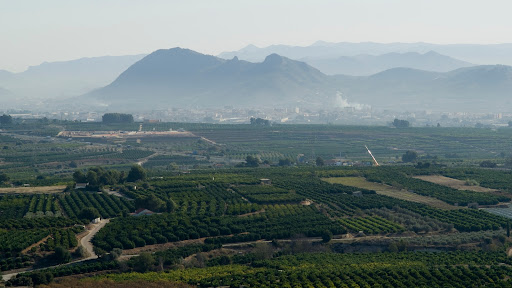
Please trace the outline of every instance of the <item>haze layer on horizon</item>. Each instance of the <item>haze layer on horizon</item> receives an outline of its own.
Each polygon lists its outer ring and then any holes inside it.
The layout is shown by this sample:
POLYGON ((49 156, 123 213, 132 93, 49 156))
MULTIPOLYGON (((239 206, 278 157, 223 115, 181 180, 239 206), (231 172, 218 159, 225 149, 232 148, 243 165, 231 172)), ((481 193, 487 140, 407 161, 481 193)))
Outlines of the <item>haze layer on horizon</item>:
POLYGON ((237 50, 249 44, 253 44, 261 47, 276 44, 307 46, 319 40, 330 42, 425 42, 443 44, 465 43, 478 44, 512 43, 512 36, 509 32, 512 25, 512 18, 508 15, 512 8, 512 2, 505 0, 476 1, 472 0, 429 0, 391 0, 385 1, 363 0, 342 1, 338 0, 312 1, 277 0, 273 1, 203 0, 176 1, 162 0, 146 1, 124 0, 100 1, 33 0, 19 1, 0 0, 0 34, 2 39, 0 47, 0 69, 19 72, 45 61, 53 62, 87 57, 149 53, 157 49, 179 46, 214 55, 224 51, 237 50))

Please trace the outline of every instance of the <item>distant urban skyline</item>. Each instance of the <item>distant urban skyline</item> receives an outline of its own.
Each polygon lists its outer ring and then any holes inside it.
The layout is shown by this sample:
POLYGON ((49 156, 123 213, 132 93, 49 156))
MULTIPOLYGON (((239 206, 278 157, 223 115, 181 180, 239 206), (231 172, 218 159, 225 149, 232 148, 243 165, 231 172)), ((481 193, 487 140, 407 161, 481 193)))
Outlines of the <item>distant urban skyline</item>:
POLYGON ((157 49, 175 47, 189 48, 204 53, 215 55, 225 51, 237 50, 251 44, 261 47, 278 44, 301 46, 307 46, 319 40, 329 42, 424 42, 442 44, 466 43, 481 44, 512 43, 512 36, 509 32, 512 25, 512 19, 509 15, 512 5, 508 0, 477 1, 473 0, 428 1, 418 0, 390 0, 386 1, 358 0, 345 1, 335 0, 314 1, 310 0, 299 1, 285 0, 267 1, 207 0, 173 1, 156 0, 152 1, 121 0, 103 1, 28 0, 22 1, 0 0, 0 68, 13 72, 20 72, 46 61, 50 62, 109 55, 131 55, 151 52, 157 49))

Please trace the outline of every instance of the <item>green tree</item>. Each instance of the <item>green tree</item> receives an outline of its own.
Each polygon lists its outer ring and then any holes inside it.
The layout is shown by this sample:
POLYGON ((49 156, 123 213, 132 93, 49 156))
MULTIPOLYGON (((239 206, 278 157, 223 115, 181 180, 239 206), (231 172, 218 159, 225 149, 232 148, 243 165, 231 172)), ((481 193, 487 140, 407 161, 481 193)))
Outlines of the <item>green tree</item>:
POLYGON ((409 150, 410 151, 406 151, 406 153, 402 155, 402 161, 405 162, 413 162, 417 159, 418 155, 417 152, 409 150))
POLYGON ((122 249, 118 248, 113 248, 109 255, 109 258, 112 260, 117 260, 122 254, 122 249))
POLYGON ((166 210, 167 206, 165 202, 153 194, 149 194, 151 195, 144 197, 140 197, 136 199, 135 204, 136 208, 143 208, 148 209, 154 211, 161 211, 166 210))
POLYGON ((8 281, 6 286, 16 286, 33 287, 34 285, 34 284, 31 277, 27 276, 23 276, 19 274, 15 277, 17 278, 12 278, 8 281))
POLYGON ((292 162, 290 159, 286 158, 287 159, 279 159, 278 165, 281 166, 291 166, 292 162))
POLYGON ((4 173, 0 173, 0 183, 6 182, 10 180, 9 176, 4 173))
POLYGON ((249 167, 257 167, 259 166, 260 160, 256 157, 250 155, 246 157, 246 166, 249 167))
POLYGON ((252 251, 252 252, 257 260, 264 260, 272 258, 274 251, 272 245, 268 243, 256 243, 252 251))
POLYGON ((33 285, 49 284, 50 283, 53 281, 53 274, 49 271, 45 272, 41 271, 37 271, 33 273, 32 272, 30 276, 32 279, 33 285))
POLYGON ((410 126, 410 125, 409 121, 406 120, 394 119, 393 123, 391 124, 397 128, 406 128, 410 126))
POLYGON ((322 240, 325 244, 326 243, 330 242, 333 236, 332 232, 328 230, 327 230, 322 233, 322 240))
POLYGON ((177 206, 175 202, 171 199, 170 199, 166 201, 166 211, 169 213, 174 212, 177 206))
POLYGON ((71 255, 69 251, 62 247, 58 246, 55 248, 54 259, 59 263, 66 263, 70 261, 71 259, 71 255))
POLYGON ((391 242, 388 247, 388 251, 394 253, 400 252, 399 251, 398 246, 396 242, 391 242))
POLYGON ((87 177, 86 176, 82 171, 78 170, 76 170, 73 174, 73 180, 77 183, 83 183, 87 181, 87 177))
POLYGON ((120 182, 120 178, 121 176, 119 171, 113 170, 109 170, 107 171, 103 170, 103 174, 102 172, 100 176, 99 174, 99 182, 103 185, 114 185, 120 182))
POLYGON ((145 180, 146 178, 146 171, 139 165, 135 165, 133 166, 132 166, 127 176, 126 181, 131 182, 135 182, 139 180, 145 180))
POLYGON ((88 255, 86 249, 82 246, 80 246, 74 251, 73 256, 77 258, 84 258, 88 255))
POLYGON ((132 263, 133 263, 133 267, 135 271, 143 273, 148 271, 149 270, 154 266, 155 262, 155 260, 152 254, 145 252, 141 252, 138 257, 135 257, 132 263))
POLYGON ((266 126, 270 126, 270 122, 271 121, 260 118, 257 118, 251 117, 250 120, 251 125, 266 126))
POLYGON ((96 208, 92 207, 84 207, 80 212, 78 216, 81 219, 86 219, 90 221, 92 221, 92 220, 100 217, 100 214, 96 208))
POLYGON ((316 166, 323 166, 325 165, 324 161, 321 157, 317 157, 316 160, 316 166))
POLYGON ((90 169, 87 173, 86 178, 86 182, 88 183, 87 188, 89 190, 96 190, 100 189, 102 185, 100 184, 98 175, 95 171, 91 170, 90 169))

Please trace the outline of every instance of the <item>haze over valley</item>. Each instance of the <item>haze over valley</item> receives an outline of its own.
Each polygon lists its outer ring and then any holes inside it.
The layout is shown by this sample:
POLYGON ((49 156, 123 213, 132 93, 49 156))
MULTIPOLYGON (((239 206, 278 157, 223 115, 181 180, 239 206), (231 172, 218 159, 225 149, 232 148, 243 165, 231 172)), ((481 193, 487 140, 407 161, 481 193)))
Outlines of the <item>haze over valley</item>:
POLYGON ((399 113, 429 111, 441 113, 505 113, 512 112, 510 94, 512 83, 511 66, 501 65, 510 61, 509 54, 503 52, 507 45, 437 45, 422 43, 411 44, 401 43, 386 44, 372 43, 328 43, 320 41, 310 46, 300 47, 277 45, 261 48, 249 46, 238 51, 221 53, 218 57, 182 48, 161 49, 146 55, 94 57, 62 62, 46 63, 32 67, 21 73, 0 72, 0 102, 10 109, 27 109, 47 112, 65 107, 81 110, 98 111, 115 109, 128 112, 137 112, 166 109, 219 109, 227 106, 244 109, 298 108, 312 112, 322 110, 334 111, 351 107, 358 111, 372 109, 376 114, 385 110, 399 113), (432 50, 425 51, 432 48, 450 53, 450 57, 432 50), (473 63, 491 64, 494 59, 499 65, 478 65, 473 63), (494 55, 492 60, 481 55, 494 55))
POLYGON ((437 125, 502 127, 512 120, 511 90, 512 38, 508 37, 506 9, 500 9, 500 5, 483 6, 473 3, 434 3, 417 5, 403 0, 392 0, 401 4, 325 2, 315 3, 306 1, 299 5, 290 5, 289 0, 277 0, 273 4, 237 3, 218 5, 195 0, 196 4, 161 3, 144 7, 134 4, 107 3, 97 10, 95 4, 81 4, 74 8, 57 5, 59 13, 39 3, 25 7, 13 3, 1 16, 6 41, 0 52, 0 113, 14 114, 18 117, 89 121, 99 121, 104 112, 132 112, 137 119, 222 123, 247 123, 253 115, 278 123, 318 123, 387 125, 397 117, 410 120, 415 126, 437 125), (87 15, 101 15, 93 22, 87 15))

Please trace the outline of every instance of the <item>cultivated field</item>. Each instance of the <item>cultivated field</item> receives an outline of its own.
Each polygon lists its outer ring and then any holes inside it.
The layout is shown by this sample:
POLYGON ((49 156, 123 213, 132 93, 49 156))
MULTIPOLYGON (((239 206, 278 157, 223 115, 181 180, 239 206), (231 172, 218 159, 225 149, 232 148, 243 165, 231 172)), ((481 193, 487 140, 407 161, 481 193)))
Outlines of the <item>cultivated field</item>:
POLYGON ((424 175, 420 176, 416 176, 412 178, 414 178, 449 187, 460 190, 466 190, 478 192, 496 192, 497 190, 479 186, 477 185, 472 186, 470 185, 466 185, 465 181, 460 180, 439 175, 424 175))
POLYGON ((63 185, 59 185, 61 186, 50 186, 28 187, 20 187, 4 188, 0 188, 0 194, 9 194, 13 193, 26 194, 42 194, 61 193, 67 187, 63 185))
POLYGON ((402 189, 398 189, 394 187, 382 184, 367 181, 365 178, 359 177, 336 177, 334 178, 324 178, 323 180, 334 184, 338 184, 376 191, 377 194, 383 195, 399 199, 408 201, 426 204, 436 208, 445 209, 458 209, 458 208, 440 200, 433 198, 416 194, 402 189))
POLYGON ((509 206, 508 208, 484 208, 482 209, 490 213, 512 219, 512 207, 509 206))

